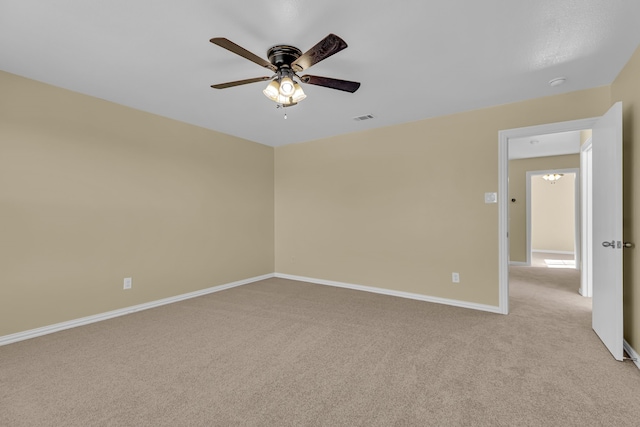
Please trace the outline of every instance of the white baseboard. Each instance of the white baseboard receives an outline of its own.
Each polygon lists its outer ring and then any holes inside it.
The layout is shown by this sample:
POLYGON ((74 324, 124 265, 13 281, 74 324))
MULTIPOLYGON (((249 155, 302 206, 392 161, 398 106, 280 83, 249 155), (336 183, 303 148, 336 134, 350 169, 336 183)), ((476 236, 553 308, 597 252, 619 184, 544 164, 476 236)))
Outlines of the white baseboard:
POLYGON ((368 292, 429 302, 489 312, 501 314, 500 307, 480 304, 463 301, 429 296, 425 295, 392 290, 381 288, 339 282, 285 274, 279 273, 275 273, 275 277, 317 284, 337 287, 368 292))
POLYGON ((0 336, 0 346, 9 344, 64 330, 97 322, 129 314, 143 310, 149 309, 217 292, 274 277, 275 275, 273 273, 242 280, 213 287, 180 295, 111 311, 60 323, 3 336, 0 336))
POLYGON ((573 255, 576 253, 573 251, 564 251, 552 250, 536 249, 532 249, 531 252, 542 253, 558 254, 569 255, 573 255))
POLYGON ((624 349, 627 353, 633 360, 636 366, 640 369, 640 356, 629 344, 625 339, 624 342, 624 349))

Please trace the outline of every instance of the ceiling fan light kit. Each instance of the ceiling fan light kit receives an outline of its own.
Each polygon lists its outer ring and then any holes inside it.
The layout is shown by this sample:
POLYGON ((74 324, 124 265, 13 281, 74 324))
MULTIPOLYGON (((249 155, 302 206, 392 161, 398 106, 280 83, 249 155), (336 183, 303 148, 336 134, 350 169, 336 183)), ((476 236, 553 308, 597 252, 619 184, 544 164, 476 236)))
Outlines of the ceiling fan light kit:
POLYGON ((292 78, 294 73, 289 69, 284 67, 278 71, 271 81, 263 91, 264 95, 271 100, 279 104, 287 106, 295 105, 302 100, 306 98, 306 95, 298 82, 295 82, 292 78))
POLYGON ((288 77, 284 77, 280 79, 280 90, 279 88, 280 94, 281 94, 286 97, 291 97, 293 94, 295 89, 294 87, 294 83, 292 79, 288 77))
POLYGON ((288 45, 279 45, 271 47, 267 52, 269 62, 263 59, 225 38, 212 38, 210 42, 226 49, 275 72, 274 76, 248 79, 214 85, 210 87, 217 89, 222 89, 257 82, 271 80, 263 92, 266 97, 280 105, 287 107, 295 105, 307 97, 299 83, 311 84, 353 93, 360 87, 360 83, 332 78, 308 75, 298 76, 296 73, 304 70, 338 52, 346 48, 347 44, 340 37, 330 34, 303 54, 299 49, 288 45))
POLYGON ((549 183, 553 184, 564 176, 564 174, 554 173, 550 173, 552 174, 545 174, 542 178, 546 181, 551 182, 549 183))

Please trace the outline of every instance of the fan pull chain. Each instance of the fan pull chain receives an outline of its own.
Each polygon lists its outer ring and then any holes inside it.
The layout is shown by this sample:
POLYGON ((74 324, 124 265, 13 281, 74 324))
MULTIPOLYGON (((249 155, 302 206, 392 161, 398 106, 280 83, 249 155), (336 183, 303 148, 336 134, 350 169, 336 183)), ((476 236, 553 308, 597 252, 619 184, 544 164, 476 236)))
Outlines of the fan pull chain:
POLYGON ((286 106, 283 104, 277 104, 276 108, 278 109, 282 108, 284 112, 284 118, 285 120, 289 117, 287 117, 286 106))

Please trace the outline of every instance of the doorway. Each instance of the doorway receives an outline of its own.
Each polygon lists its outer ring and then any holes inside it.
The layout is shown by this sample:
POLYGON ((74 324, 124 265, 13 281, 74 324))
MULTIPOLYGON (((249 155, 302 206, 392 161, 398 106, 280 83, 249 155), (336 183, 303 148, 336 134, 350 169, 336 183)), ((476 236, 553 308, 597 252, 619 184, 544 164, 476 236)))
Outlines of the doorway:
MULTIPOLYGON (((534 254, 544 253, 548 256, 546 263, 551 268, 581 268, 581 214, 579 168, 559 169, 530 171, 526 172, 527 195, 526 200, 526 223, 527 259, 532 261, 527 265, 533 265, 534 254), (548 257, 554 253, 555 257, 548 257)), ((573 154, 559 157, 566 162, 580 164, 580 154, 573 154)), ((551 164, 552 160, 559 161, 558 157, 548 160, 551 164)))
POLYGON ((623 360, 624 344, 623 334, 622 257, 623 240, 622 235, 622 102, 617 102, 601 117, 531 127, 499 131, 499 185, 498 189, 499 243, 499 311, 504 314, 509 313, 509 223, 507 202, 510 141, 515 138, 592 128, 593 137, 591 143, 592 149, 590 174, 593 175, 591 189, 592 241, 593 256, 590 264, 593 284, 592 309, 592 328, 616 360, 623 360))
MULTIPOLYGON (((592 128, 599 118, 591 118, 522 128, 499 131, 499 186, 498 190, 499 230, 499 303, 500 313, 509 314, 509 285, 510 237, 509 232, 510 220, 509 213, 510 203, 514 203, 513 198, 517 203, 518 197, 510 197, 510 178, 509 174, 510 142, 520 138, 529 139, 529 144, 533 146, 537 145, 531 137, 542 135, 550 135, 568 132, 574 132, 592 128)), ((580 147, 578 146, 576 153, 580 152, 580 147)))

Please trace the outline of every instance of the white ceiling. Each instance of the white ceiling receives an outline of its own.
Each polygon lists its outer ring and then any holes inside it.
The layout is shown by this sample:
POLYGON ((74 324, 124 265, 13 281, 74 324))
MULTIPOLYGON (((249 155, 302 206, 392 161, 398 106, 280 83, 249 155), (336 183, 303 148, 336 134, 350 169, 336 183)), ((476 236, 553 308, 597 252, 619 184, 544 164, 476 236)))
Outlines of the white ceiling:
POLYGON ((538 157, 554 156, 561 155, 576 154, 580 153, 581 139, 580 131, 565 132, 516 138, 510 138, 508 151, 510 160, 538 157))
POLYGON ((383 0, 256 0, 234 1, 202 0, 161 1, 153 0, 0 0, 0 69, 124 105, 273 146, 311 140, 511 102, 610 84, 640 43, 640 0, 439 0, 405 0, 399 3, 383 0), (308 98, 288 111, 288 120, 283 120, 283 112, 262 94, 264 82, 221 90, 210 89, 211 84, 269 75, 263 68, 209 42, 211 37, 225 37, 266 59, 266 49, 277 44, 291 44, 305 51, 330 33, 338 34, 350 47, 309 69, 306 73, 362 82, 361 88, 354 94, 304 84, 308 98), (565 75, 568 83, 550 88, 548 80, 565 75), (354 121, 352 117, 373 114, 374 120, 354 121))

